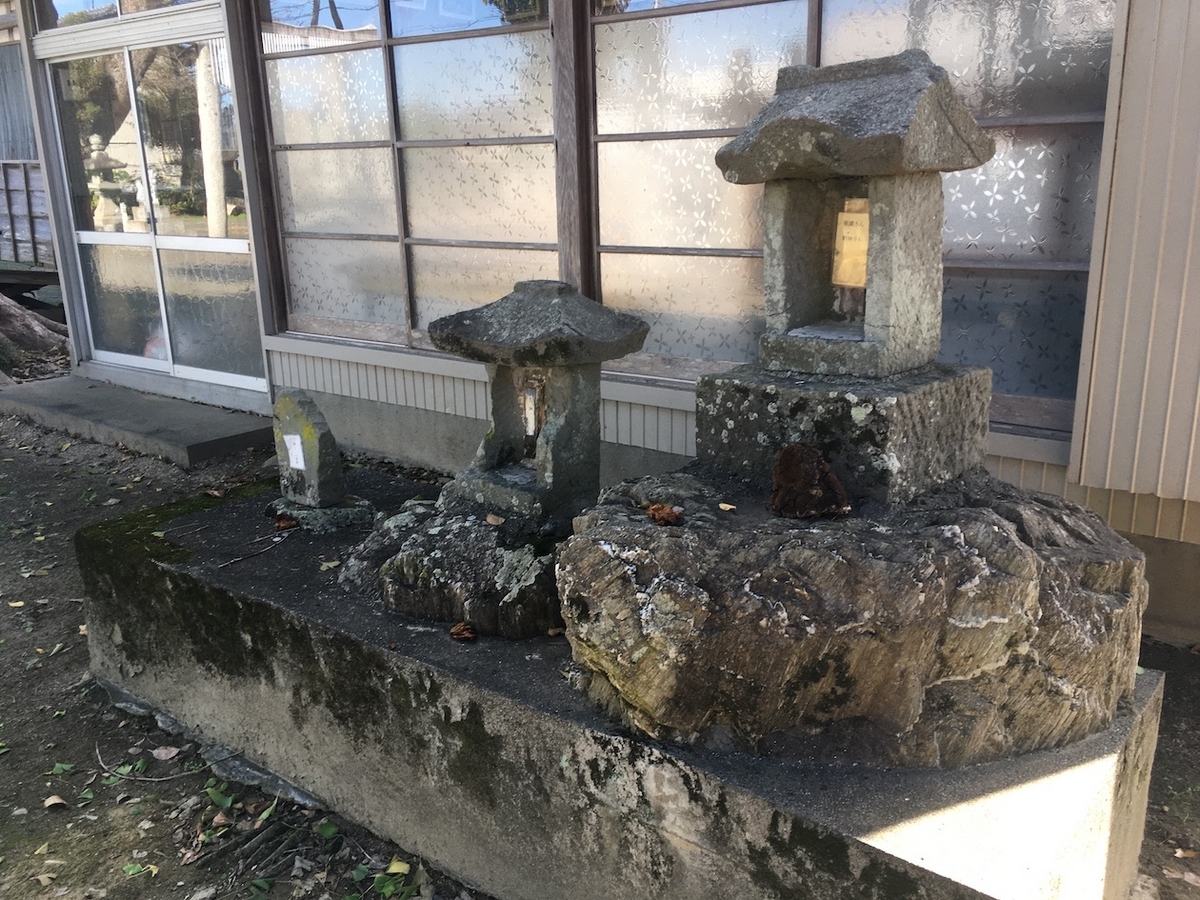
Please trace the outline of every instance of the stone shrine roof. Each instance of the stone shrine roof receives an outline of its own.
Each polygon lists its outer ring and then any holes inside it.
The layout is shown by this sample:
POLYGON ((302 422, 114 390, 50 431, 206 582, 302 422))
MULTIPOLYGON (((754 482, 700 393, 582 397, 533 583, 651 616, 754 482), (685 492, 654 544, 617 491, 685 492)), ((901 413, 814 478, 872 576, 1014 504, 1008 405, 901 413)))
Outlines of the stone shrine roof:
POLYGON ((823 180, 837 177, 895 175, 934 171, 954 171, 979 166, 994 156, 994 140, 983 132, 952 89, 946 70, 934 64, 923 50, 910 50, 893 56, 824 67, 795 66, 779 70, 775 96, 742 133, 719 150, 715 159, 729 182, 747 184, 783 179, 823 180))
POLYGON ((549 280, 531 280, 517 283, 510 294, 490 304, 437 319, 429 325, 428 335, 437 348, 477 361, 519 367, 545 367, 583 365, 618 358, 641 348, 649 329, 646 322, 635 316, 614 311, 588 298, 568 283, 549 280))

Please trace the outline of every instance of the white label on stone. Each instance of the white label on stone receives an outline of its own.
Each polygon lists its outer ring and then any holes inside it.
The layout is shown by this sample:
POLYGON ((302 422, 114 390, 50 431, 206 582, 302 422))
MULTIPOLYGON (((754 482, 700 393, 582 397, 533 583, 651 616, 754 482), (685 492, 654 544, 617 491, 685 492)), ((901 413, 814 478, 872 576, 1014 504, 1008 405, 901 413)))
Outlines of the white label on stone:
POLYGON ((298 434, 284 434, 283 437, 287 449, 290 467, 294 469, 302 471, 306 469, 302 437, 298 434))

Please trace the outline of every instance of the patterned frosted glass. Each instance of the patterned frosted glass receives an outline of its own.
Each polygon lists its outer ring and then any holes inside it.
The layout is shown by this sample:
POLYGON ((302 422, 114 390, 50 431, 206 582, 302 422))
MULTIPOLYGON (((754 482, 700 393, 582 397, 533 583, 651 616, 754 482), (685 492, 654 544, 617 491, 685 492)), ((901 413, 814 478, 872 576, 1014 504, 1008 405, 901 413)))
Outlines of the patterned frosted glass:
POLYGON ((1024 273, 965 271, 947 271, 943 304, 943 336, 940 356, 941 360, 993 368, 995 392, 1065 399, 1075 398, 1087 284, 1086 273, 1024 273))
POLYGON ((365 241, 288 238, 286 242, 291 311, 294 315, 336 319, 377 324, 404 325, 406 320, 402 253, 398 243, 365 241))
POLYGON ((554 156, 552 145, 488 146, 478 147, 444 147, 403 150, 409 230, 412 236, 448 239, 536 242, 557 243, 554 156))
POLYGON ((398 234, 394 191, 393 152, 389 147, 344 149, 281 151, 276 153, 282 218, 285 230, 319 233, 369 234, 398 234))
POLYGON ((543 22, 547 20, 550 0, 390 0, 393 36, 450 32, 543 22))
POLYGON ((257 303, 250 257, 246 254, 162 250, 160 254, 174 364, 261 378, 263 370, 257 303))
POLYGON ((825 0, 823 16, 821 58, 827 64, 890 54, 909 48, 924 48, 935 62, 945 67, 970 108, 979 116, 1046 115, 1104 111, 1116 0, 1062 0, 1036 3, 1025 0, 825 0))
POLYGON ((998 146, 994 159, 978 169, 942 175, 945 201, 945 249, 947 261, 990 260, 1040 263, 1053 260, 1087 263, 1090 257, 1102 132, 1102 125, 1041 126, 991 131, 998 146))
POLYGON ((151 248, 104 245, 80 245, 79 250, 85 294, 94 346, 97 350, 163 360, 167 357, 151 248))
POLYGON ((377 48, 283 59, 269 60, 265 63, 274 139, 277 144, 294 144, 386 140, 390 137, 382 53, 377 48))
POLYGON ((625 254, 603 254, 602 259, 602 289, 604 305, 641 316, 650 323, 650 333, 642 349, 652 353, 742 362, 757 359, 757 340, 765 329, 761 258, 670 256, 625 254))
POLYGON ((735 186, 725 181, 713 160, 716 150, 727 141, 723 138, 710 139, 654 141, 630 143, 602 143, 598 145, 601 224, 601 243, 609 245, 746 248, 761 248, 761 186, 735 186))
POLYGON ((547 135, 553 132, 552 115, 550 40, 547 31, 539 31, 399 46, 395 48, 395 59, 401 139, 410 140, 547 135))
POLYGON ((742 126, 749 121, 773 95, 778 68, 805 62, 807 3, 794 0, 773 4, 608 23, 595 25, 596 93, 598 129, 600 133, 628 133, 742 126))
POLYGON ((413 245, 411 249, 416 306, 417 328, 424 329, 432 321, 442 316, 486 304, 499 299, 511 292, 515 282, 532 279, 558 279, 559 265, 557 252, 545 251, 428 246, 413 245))
POLYGON ((379 9, 376 0, 319 0, 315 3, 305 0, 270 0, 268 14, 264 17, 267 21, 293 27, 296 31, 335 36, 338 31, 367 32, 374 38, 378 38, 379 9))

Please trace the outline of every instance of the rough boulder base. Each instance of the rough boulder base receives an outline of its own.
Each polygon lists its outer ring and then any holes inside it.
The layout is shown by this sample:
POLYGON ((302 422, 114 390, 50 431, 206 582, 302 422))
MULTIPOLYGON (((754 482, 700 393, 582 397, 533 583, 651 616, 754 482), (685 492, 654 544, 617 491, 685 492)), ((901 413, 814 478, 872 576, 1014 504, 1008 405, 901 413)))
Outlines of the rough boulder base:
POLYGON ((876 515, 800 522, 769 517, 762 509, 766 497, 739 493, 739 485, 698 469, 608 488, 598 506, 581 516, 558 556, 558 584, 575 660, 594 673, 594 692, 611 697, 631 722, 650 734, 795 758, 891 766, 957 767, 1072 742, 1105 728, 1133 687, 1142 612, 1147 598, 1143 556, 1092 513, 1060 499, 1027 494, 976 471, 927 493, 909 505, 885 507, 876 515), (683 525, 664 529, 647 522, 644 508, 655 502, 684 507, 683 525))

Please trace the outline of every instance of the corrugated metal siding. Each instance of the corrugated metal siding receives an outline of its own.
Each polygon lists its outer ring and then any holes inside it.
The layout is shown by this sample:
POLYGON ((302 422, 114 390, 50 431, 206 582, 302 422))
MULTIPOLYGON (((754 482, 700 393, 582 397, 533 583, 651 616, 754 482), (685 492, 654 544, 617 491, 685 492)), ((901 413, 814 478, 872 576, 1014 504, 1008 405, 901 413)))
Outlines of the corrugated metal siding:
POLYGON ((1076 425, 1075 463, 1082 485, 1141 495, 1200 502, 1200 145, 1200 6, 1188 0, 1131 0, 1124 47, 1119 112, 1112 152, 1112 180, 1105 217, 1098 217, 1097 237, 1103 236, 1103 256, 1090 307, 1076 425))
POLYGON ((1125 491, 1084 486, 1068 482, 1068 471, 1066 466, 989 455, 986 468, 995 476, 1024 488, 1061 496, 1094 510, 1118 531, 1200 545, 1200 504, 1179 499, 1166 499, 1150 494, 1136 494, 1125 491))
MULTIPOLYGON (((268 353, 272 383, 280 387, 291 387, 485 420, 489 417, 486 383, 477 380, 273 350, 268 353)), ((690 456, 695 456, 695 415, 693 411, 667 408, 604 398, 601 411, 602 441, 690 456)))
POLYGON ((0 160, 37 160, 37 153, 32 112, 26 85, 21 48, 17 43, 0 44, 0 160))

